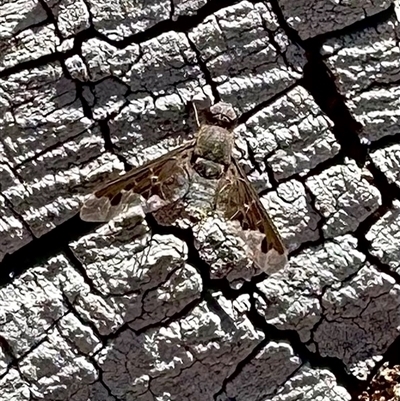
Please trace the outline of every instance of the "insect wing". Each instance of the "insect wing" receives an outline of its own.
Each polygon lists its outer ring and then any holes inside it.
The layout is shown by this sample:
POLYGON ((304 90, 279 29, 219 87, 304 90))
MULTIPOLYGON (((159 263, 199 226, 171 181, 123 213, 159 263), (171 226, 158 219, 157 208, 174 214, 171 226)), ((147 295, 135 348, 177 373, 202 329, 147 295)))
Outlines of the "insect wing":
POLYGON ((145 212, 153 212, 183 197, 189 188, 189 179, 186 166, 191 156, 195 142, 192 141, 158 158, 130 171, 124 175, 113 180, 97 190, 86 200, 81 209, 80 216, 82 220, 92 222, 106 222, 108 221, 131 205, 140 204, 145 208, 145 212), (143 206, 143 199, 147 202, 143 206))
POLYGON ((255 190, 249 182, 245 174, 234 159, 228 169, 226 176, 222 179, 217 193, 216 204, 217 210, 221 210, 224 214, 225 218, 233 223, 237 227, 239 236, 245 241, 249 257, 251 257, 259 268, 270 274, 274 273, 284 267, 287 262, 287 252, 280 236, 271 219, 265 210, 255 190))

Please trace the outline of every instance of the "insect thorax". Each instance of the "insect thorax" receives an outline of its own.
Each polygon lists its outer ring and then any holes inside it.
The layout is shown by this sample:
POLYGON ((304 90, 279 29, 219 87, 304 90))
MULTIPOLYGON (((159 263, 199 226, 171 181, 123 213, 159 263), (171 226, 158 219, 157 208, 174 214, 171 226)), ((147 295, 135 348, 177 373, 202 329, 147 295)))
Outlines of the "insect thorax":
POLYGON ((226 167, 230 165, 233 143, 233 136, 231 132, 224 128, 217 126, 209 125, 205 125, 201 127, 197 137, 196 145, 194 151, 193 167, 198 174, 205 178, 212 179, 220 178, 225 171, 226 167))

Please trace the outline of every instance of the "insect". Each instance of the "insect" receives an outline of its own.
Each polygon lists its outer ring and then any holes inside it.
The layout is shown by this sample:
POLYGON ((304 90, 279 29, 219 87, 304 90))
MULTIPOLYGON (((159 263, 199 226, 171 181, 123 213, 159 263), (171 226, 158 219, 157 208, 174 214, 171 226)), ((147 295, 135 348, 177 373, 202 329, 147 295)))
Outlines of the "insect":
POLYGON ((279 270, 287 263, 287 252, 280 236, 271 219, 265 210, 255 190, 249 182, 245 174, 232 155, 234 140, 232 131, 237 119, 236 113, 230 104, 219 102, 205 111, 206 124, 201 124, 195 139, 158 158, 130 171, 124 175, 113 180, 95 191, 82 206, 80 216, 82 220, 96 222, 106 222, 123 211, 125 206, 131 202, 136 202, 141 198, 146 213, 152 212, 160 224, 172 224, 179 218, 188 218, 192 224, 197 224, 206 214, 215 213, 221 216, 235 228, 238 234, 246 243, 250 255, 259 268, 269 272, 279 270))

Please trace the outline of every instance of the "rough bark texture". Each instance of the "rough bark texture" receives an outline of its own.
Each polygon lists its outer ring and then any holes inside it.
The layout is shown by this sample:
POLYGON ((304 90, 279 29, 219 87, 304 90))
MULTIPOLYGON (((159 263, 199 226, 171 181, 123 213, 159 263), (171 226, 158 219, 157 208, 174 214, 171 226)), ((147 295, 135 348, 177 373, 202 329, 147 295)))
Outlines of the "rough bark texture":
POLYGON ((2 0, 0 10, 0 400, 143 401, 219 401, 356 400, 385 362, 399 365, 400 289, 400 58, 398 8, 387 0, 330 1, 120 0, 2 0), (153 219, 119 219, 103 225, 86 224, 76 216, 83 199, 100 183, 165 152, 193 136, 197 126, 187 102, 200 93, 233 104, 240 117, 236 135, 236 154, 282 235, 291 255, 287 267, 270 277, 250 267, 221 226, 211 220, 200 252, 186 230, 157 226, 153 219), (218 266, 235 262, 228 275, 217 277, 218 266))

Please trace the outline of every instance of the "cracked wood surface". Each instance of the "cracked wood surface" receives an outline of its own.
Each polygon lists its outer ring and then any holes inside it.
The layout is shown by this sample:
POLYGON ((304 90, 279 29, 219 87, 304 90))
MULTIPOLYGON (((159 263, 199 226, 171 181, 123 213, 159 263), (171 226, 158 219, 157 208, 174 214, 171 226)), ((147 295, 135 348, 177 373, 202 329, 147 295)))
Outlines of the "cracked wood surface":
POLYGON ((163 1, 72 1, 18 0, 0 3, 0 400, 144 401, 157 400, 224 401, 355 400, 373 384, 372 377, 388 363, 398 366, 400 314, 400 211, 399 20, 398 2, 368 0, 345 2, 175 0, 163 1), (280 232, 290 252, 289 264, 271 277, 252 268, 221 222, 208 222, 206 233, 198 233, 199 251, 186 230, 158 226, 150 216, 124 216, 102 225, 84 223, 76 216, 83 199, 101 183, 162 154, 193 137, 197 125, 186 103, 199 94, 232 103, 240 117, 236 130, 236 155, 280 232), (221 266, 230 266, 236 264, 224 277, 217 274, 221 266))

